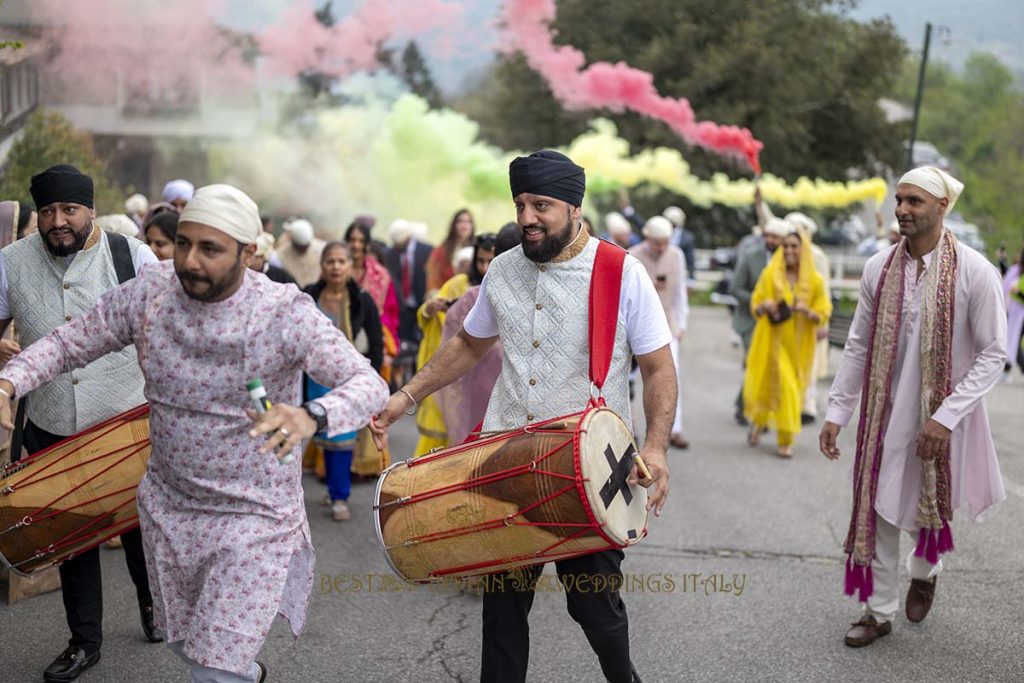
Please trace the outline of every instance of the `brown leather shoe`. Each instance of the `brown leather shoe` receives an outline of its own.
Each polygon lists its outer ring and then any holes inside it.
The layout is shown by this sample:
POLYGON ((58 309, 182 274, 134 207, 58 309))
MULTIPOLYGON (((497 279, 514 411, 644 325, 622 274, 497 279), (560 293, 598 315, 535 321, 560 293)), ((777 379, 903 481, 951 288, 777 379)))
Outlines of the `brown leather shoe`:
POLYGON ((878 638, 882 636, 887 635, 891 632, 891 623, 887 621, 879 624, 873 616, 869 615, 864 615, 860 621, 853 624, 852 627, 845 636, 845 644, 850 647, 863 647, 871 644, 878 638))
POLYGON ((937 581, 937 576, 930 580, 924 579, 912 579, 910 587, 907 594, 905 603, 906 615, 909 621, 919 623, 927 616, 933 603, 937 581))

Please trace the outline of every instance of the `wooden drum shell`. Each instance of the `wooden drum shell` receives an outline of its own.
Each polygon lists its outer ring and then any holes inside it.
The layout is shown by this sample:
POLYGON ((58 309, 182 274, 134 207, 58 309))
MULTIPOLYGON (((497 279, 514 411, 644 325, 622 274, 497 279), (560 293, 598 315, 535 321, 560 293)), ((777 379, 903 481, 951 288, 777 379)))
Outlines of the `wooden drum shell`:
MULTIPOLYGON (((375 514, 379 541, 394 572, 408 581, 419 583, 489 574, 522 566, 583 555, 612 547, 620 548, 640 540, 643 530, 630 540, 610 537, 587 495, 589 469, 580 456, 581 440, 585 441, 586 427, 597 415, 610 425, 609 414, 621 427, 619 438, 633 442, 630 434, 613 411, 598 409, 495 435, 392 466, 381 476, 377 487, 375 514)), ((647 501, 644 490, 639 488, 637 504, 647 501)), ((641 528, 647 526, 645 511, 641 528)))
POLYGON ((148 464, 150 452, 148 404, 115 417, 6 468, 0 474, 0 560, 13 571, 26 574, 60 563, 138 525, 136 491, 148 464))

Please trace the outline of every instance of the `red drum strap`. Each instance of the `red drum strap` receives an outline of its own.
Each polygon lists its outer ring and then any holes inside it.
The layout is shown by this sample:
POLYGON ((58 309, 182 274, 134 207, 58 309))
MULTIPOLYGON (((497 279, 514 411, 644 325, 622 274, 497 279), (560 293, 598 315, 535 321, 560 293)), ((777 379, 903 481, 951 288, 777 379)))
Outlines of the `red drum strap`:
MULTIPOLYGON (((589 309, 590 379, 600 392, 608 375, 613 352, 617 323, 624 263, 626 251, 604 240, 600 239, 591 278, 589 309)), ((601 397, 590 401, 594 404, 603 405, 605 400, 601 397)))

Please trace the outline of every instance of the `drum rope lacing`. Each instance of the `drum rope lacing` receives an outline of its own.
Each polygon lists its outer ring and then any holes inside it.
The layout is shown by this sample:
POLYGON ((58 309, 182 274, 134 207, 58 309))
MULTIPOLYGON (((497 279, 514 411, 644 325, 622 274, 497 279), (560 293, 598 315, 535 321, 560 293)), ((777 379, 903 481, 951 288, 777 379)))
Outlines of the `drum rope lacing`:
MULTIPOLYGON (((71 467, 43 475, 68 457, 69 453, 49 463, 23 482, 4 488, 4 493, 20 490, 96 462, 115 456, 131 448, 126 454, 61 495, 22 518, 19 522, 0 532, 0 536, 12 530, 31 525, 114 496, 130 492, 137 487, 130 486, 89 499, 84 500, 64 509, 53 509, 54 505, 108 472, 150 447, 151 442, 147 439, 141 442, 102 453, 71 467), (51 509, 49 513, 40 516, 41 511, 51 509)), ((87 530, 113 518, 115 512, 135 501, 133 497, 80 527, 55 540, 45 548, 37 549, 32 557, 11 566, 16 567, 78 543, 91 535, 87 530)), ((95 432, 94 436, 80 445, 79 449, 86 447, 148 412, 148 405, 144 405, 98 425, 84 433, 95 432)), ((119 524, 115 533, 111 533, 107 539, 134 528, 139 518, 135 515, 124 520, 119 524)), ((32 457, 41 456, 52 449, 84 434, 77 434, 32 457)), ((20 469, 29 464, 33 458, 18 463, 20 469)), ((73 552, 68 557, 55 561, 56 565, 73 556, 73 552)))
MULTIPOLYGON (((578 488, 577 477, 538 468, 539 464, 564 448, 573 445, 577 437, 577 429, 563 429, 565 421, 589 411, 585 410, 575 415, 557 417, 547 421, 522 427, 510 437, 528 434, 567 434, 571 437, 526 463, 498 472, 404 497, 378 506, 382 508, 391 505, 409 505, 436 497, 466 490, 525 474, 535 473, 569 481, 570 484, 557 490, 513 514, 458 528, 416 536, 396 545, 386 546, 388 550, 449 539, 508 526, 575 528, 573 533, 534 553, 497 560, 431 571, 430 576, 437 577, 501 565, 547 557, 550 552, 591 531, 597 531, 601 537, 606 537, 601 531, 603 524, 592 522, 538 522, 516 519, 578 488), (549 425, 557 429, 544 428, 549 425)), ((466 443, 433 456, 429 456, 409 462, 410 467, 429 458, 445 457, 490 443, 510 439, 508 432, 499 432, 500 436, 466 443)), ((610 544, 597 550, 617 548, 610 544)))

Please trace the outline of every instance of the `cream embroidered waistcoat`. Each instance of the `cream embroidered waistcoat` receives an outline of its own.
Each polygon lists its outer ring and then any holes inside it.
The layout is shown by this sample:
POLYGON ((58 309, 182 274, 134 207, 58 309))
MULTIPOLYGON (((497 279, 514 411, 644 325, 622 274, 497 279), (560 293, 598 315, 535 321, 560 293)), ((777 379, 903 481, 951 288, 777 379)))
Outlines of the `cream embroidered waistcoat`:
MULTIPOLYGON (((91 248, 82 250, 67 265, 63 258, 53 257, 46 249, 38 232, 3 248, 3 263, 8 281, 9 308, 20 335, 20 345, 25 348, 68 321, 90 310, 103 293, 119 285, 105 233, 100 230, 100 238, 91 248)), ((78 370, 63 374, 29 395, 27 417, 37 426, 56 435, 67 436, 80 432, 92 425, 145 402, 143 380, 134 345, 130 345, 122 351, 111 353, 78 370)), ((142 242, 128 237, 132 258, 142 242)))
MULTIPOLYGON (((538 264, 528 259, 520 247, 510 250, 493 261, 488 272, 486 293, 496 316, 499 333, 504 349, 502 369, 490 399, 484 423, 484 430, 505 430, 582 410, 590 399, 588 310, 590 280, 598 244, 598 239, 590 238, 582 252, 567 261, 538 264)), ((628 380, 632 355, 620 311, 616 332, 613 357, 603 392, 607 405, 630 425, 628 380)), ((624 270, 642 266, 634 259, 627 257, 624 270)))

